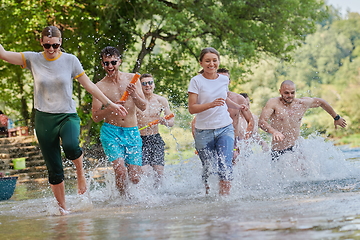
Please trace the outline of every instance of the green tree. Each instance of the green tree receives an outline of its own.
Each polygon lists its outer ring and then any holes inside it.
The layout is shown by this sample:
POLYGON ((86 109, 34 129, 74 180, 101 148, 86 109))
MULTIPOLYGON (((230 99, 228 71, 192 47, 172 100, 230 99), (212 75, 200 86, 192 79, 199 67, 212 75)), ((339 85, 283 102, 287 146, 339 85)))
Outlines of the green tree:
MULTIPOLYGON (((276 2, 268 0, 237 1, 233 0, 214 0, 198 1, 190 0, 176 1, 154 0, 115 0, 111 1, 95 0, 62 0, 58 1, 46 0, 40 2, 33 0, 3 0, 1 4, 0 29, 1 42, 7 50, 20 51, 30 50, 41 51, 38 41, 40 31, 47 25, 57 25, 63 32, 65 50, 78 56, 88 74, 96 83, 104 74, 100 66, 98 52, 106 45, 116 46, 124 56, 124 64, 121 70, 128 71, 151 72, 158 80, 159 91, 167 94, 176 105, 184 105, 186 101, 186 92, 188 81, 198 70, 197 57, 201 47, 212 46, 220 50, 225 63, 233 66, 234 62, 241 63, 247 60, 254 59, 263 54, 284 58, 288 58, 290 52, 300 45, 307 35, 315 31, 315 22, 324 18, 326 14, 323 1, 313 0, 277 0, 276 2)), ((16 74, 15 67, 1 62, 0 69, 5 76, 3 88, 11 89, 12 94, 0 97, 2 101, 17 102, 20 93, 26 104, 20 102, 13 108, 22 113, 22 117, 27 119, 32 106, 31 89, 24 88, 32 81, 26 71, 16 74)), ((79 105, 79 113, 87 127, 91 132, 90 107, 91 99, 75 81, 75 98, 79 105)))

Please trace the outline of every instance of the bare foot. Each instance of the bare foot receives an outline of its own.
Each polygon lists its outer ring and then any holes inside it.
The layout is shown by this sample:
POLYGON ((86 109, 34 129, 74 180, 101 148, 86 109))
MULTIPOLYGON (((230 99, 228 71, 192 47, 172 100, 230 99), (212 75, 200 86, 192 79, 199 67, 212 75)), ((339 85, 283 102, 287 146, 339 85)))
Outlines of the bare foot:
POLYGON ((231 185, 230 181, 226 181, 222 180, 219 183, 219 194, 223 196, 231 194, 230 193, 231 185))
POLYGON ((83 194, 87 191, 86 180, 85 176, 83 175, 79 176, 78 176, 77 182, 78 188, 78 194, 83 194))
POLYGON ((210 188, 208 184, 205 184, 205 188, 206 192, 205 191, 206 195, 209 194, 210 188))
POLYGON ((60 213, 62 216, 67 215, 71 213, 69 210, 66 210, 60 207, 59 209, 60 213))

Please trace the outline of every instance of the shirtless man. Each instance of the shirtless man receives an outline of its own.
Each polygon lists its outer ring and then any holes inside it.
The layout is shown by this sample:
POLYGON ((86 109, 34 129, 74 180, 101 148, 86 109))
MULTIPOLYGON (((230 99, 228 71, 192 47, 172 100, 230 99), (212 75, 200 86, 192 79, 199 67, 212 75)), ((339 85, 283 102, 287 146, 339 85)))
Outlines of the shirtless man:
MULTIPOLYGON (((240 150, 238 146, 238 142, 242 139, 247 139, 251 136, 254 129, 254 121, 253 116, 248 107, 246 107, 239 111, 239 110, 232 108, 228 108, 228 113, 229 111, 230 116, 233 120, 234 131, 235 135, 234 147, 235 149, 233 159, 233 164, 236 164, 236 159, 240 152, 240 150), (245 120, 247 124, 246 129, 244 132, 239 125, 239 119, 240 115, 245 120)), ((247 105, 247 101, 246 100, 242 95, 229 91, 228 90, 227 97, 230 99, 234 102, 240 105, 247 105)), ((216 71, 220 74, 222 74, 229 77, 230 80, 230 75, 229 70, 228 70, 224 68, 221 68, 216 71)))
POLYGON ((111 100, 116 103, 121 104, 125 107, 128 113, 124 118, 114 113, 95 98, 93 98, 92 107, 92 118, 97 122, 105 120, 101 128, 100 139, 105 153, 112 164, 114 169, 116 186, 122 195, 126 195, 127 179, 136 184, 140 181, 140 177, 142 162, 142 141, 137 126, 136 107, 142 111, 146 109, 147 104, 139 81, 132 85, 130 82, 134 74, 121 72, 118 69, 121 64, 120 53, 116 48, 108 46, 101 51, 102 65, 107 74, 103 79, 96 84, 101 91, 111 100), (126 90, 129 94, 127 101, 120 101, 121 97, 126 90))
MULTIPOLYGON (((137 116, 139 129, 147 125, 151 122, 155 120, 160 119, 159 125, 160 124, 170 127, 174 126, 174 118, 167 120, 159 116, 162 114, 167 115, 171 113, 168 101, 167 99, 157 94, 153 93, 155 86, 154 79, 151 74, 143 74, 140 78, 143 93, 144 93, 147 104, 147 107, 145 111, 137 110, 137 116)), ((163 173, 164 169, 164 148, 165 144, 162 138, 159 133, 158 129, 158 125, 154 125, 144 129, 140 131, 141 136, 143 145, 142 149, 143 153, 143 159, 142 157, 143 165, 143 171, 147 171, 148 167, 152 167, 155 173, 155 186, 159 187, 163 173)))
POLYGON ((307 97, 299 98, 295 98, 296 87, 292 81, 286 80, 281 85, 279 91, 281 96, 275 98, 269 99, 262 111, 259 121, 259 126, 265 131, 272 134, 272 156, 273 160, 277 160, 281 155, 289 151, 293 151, 293 147, 300 134, 301 120, 308 108, 312 108, 321 107, 330 114, 334 121, 335 129, 337 126, 346 127, 346 121, 336 113, 332 107, 324 100, 320 98, 313 98, 307 97))
MULTIPOLYGON (((254 121, 254 129, 250 138, 251 142, 255 143, 262 146, 263 151, 267 151, 269 150, 268 145, 260 136, 259 132, 258 131, 259 127, 258 125, 259 117, 254 114, 252 114, 254 121)), ((246 130, 248 126, 248 122, 242 114, 240 114, 239 117, 238 130, 239 128, 239 136, 240 140, 246 140, 245 136, 246 130)), ((244 97, 246 101, 246 105, 249 110, 250 108, 250 99, 247 93, 240 93, 240 95, 244 97)), ((247 147, 246 145, 243 147, 247 147)), ((243 149, 246 150, 248 149, 243 149)))

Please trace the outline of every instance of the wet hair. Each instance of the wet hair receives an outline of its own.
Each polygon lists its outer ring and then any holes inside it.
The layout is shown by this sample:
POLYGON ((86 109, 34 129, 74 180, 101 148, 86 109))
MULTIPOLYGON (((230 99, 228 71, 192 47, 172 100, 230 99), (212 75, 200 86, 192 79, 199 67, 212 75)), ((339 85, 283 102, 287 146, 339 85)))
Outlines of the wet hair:
POLYGON ((146 73, 144 75, 143 73, 140 77, 140 81, 144 78, 151 77, 152 78, 154 77, 150 74, 146 73))
POLYGON ((217 73, 225 73, 230 74, 230 71, 228 69, 224 68, 219 68, 217 71, 217 73))
POLYGON ((44 28, 41 34, 41 38, 47 37, 51 38, 53 37, 57 37, 61 38, 61 31, 55 26, 49 26, 44 28))
POLYGON ((240 95, 241 95, 245 98, 249 98, 248 94, 246 93, 240 93, 240 95))
POLYGON ((203 61, 202 60, 205 54, 210 53, 216 54, 219 60, 220 60, 220 55, 218 51, 214 48, 210 47, 209 47, 202 49, 202 50, 199 57, 199 61, 203 61))
POLYGON ((121 58, 121 55, 118 49, 114 47, 110 46, 109 46, 105 47, 105 48, 101 50, 100 54, 101 58, 104 58, 114 56, 118 58, 121 58))
POLYGON ((217 71, 217 73, 221 73, 219 74, 223 73, 221 74, 225 73, 229 75, 229 81, 230 79, 230 71, 228 69, 224 68, 219 68, 217 71))

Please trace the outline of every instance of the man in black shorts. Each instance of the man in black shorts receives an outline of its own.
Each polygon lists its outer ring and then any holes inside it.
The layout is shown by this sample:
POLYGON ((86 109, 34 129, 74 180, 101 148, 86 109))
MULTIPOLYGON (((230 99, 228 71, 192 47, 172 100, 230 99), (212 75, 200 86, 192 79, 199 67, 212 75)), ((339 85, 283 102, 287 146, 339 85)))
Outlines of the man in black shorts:
POLYGON ((272 134, 272 159, 276 160, 284 153, 293 151, 293 146, 296 146, 296 142, 300 134, 301 121, 306 111, 310 108, 314 108, 321 107, 331 116, 334 121, 335 129, 337 126, 346 127, 346 122, 324 99, 318 98, 303 97, 301 98, 295 98, 296 88, 295 83, 289 80, 285 80, 281 85, 279 91, 281 96, 279 97, 269 99, 262 111, 259 121, 259 126, 265 131, 272 134))
POLYGON ((293 146, 292 146, 288 148, 283 150, 271 150, 271 153, 272 161, 278 161, 281 155, 282 155, 288 152, 294 152, 293 146))
MULTIPOLYGON (((166 119, 160 115, 168 115, 171 113, 168 101, 167 99, 157 94, 153 93, 155 86, 154 79, 151 74, 144 74, 140 76, 140 80, 147 104, 148 107, 143 111, 137 111, 137 117, 139 129, 147 125, 151 122, 158 119, 160 124, 170 127, 174 126, 174 118, 166 119)), ((155 174, 155 186, 159 187, 163 173, 164 169, 164 148, 165 144, 162 138, 159 133, 158 128, 158 124, 156 124, 139 131, 143 142, 142 152, 143 156, 142 160, 143 162, 143 172, 148 172, 149 166, 154 170, 155 174)))

